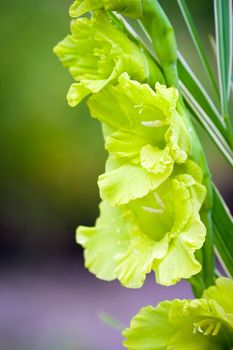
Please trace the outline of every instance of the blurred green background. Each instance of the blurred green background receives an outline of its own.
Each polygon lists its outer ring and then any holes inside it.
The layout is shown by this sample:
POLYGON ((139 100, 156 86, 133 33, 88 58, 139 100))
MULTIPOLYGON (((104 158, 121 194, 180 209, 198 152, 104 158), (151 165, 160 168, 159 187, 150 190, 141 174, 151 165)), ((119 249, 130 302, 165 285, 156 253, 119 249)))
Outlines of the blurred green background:
MULTIPOLYGON (((65 96, 72 79, 52 52, 53 46, 69 32, 69 22, 68 7, 71 2, 67 0, 51 0, 47 1, 19 0, 14 1, 0 0, 0 29, 2 34, 1 41, 0 70, 1 74, 0 85, 1 112, 0 119, 1 135, 0 139, 1 151, 0 193, 1 211, 1 257, 9 259, 21 258, 25 259, 58 256, 74 253, 79 255, 80 249, 74 245, 74 230, 78 224, 92 224, 98 213, 97 205, 99 201, 98 191, 96 183, 97 177, 103 171, 105 155, 100 128, 97 122, 89 117, 85 103, 74 110, 67 105, 65 96)), ((162 3, 175 26, 180 48, 197 74, 204 77, 202 82, 208 87, 208 81, 203 73, 175 1, 162 0, 162 3)), ((187 1, 202 35, 205 46, 214 65, 214 60, 209 43, 208 34, 213 32, 213 16, 212 1, 187 1)), ((205 144, 215 178, 223 191, 229 193, 228 181, 230 174, 227 166, 217 153, 212 144, 208 144, 205 139, 205 144)))
POLYGON ((1 197, 1 229, 2 235, 1 250, 8 256, 29 258, 37 256, 66 253, 72 248, 74 240, 74 231, 78 223, 89 223, 97 214, 98 192, 95 178, 103 171, 104 161, 103 143, 98 123, 89 118, 85 104, 73 110, 66 103, 66 92, 72 80, 69 75, 52 52, 53 46, 69 32, 68 1, 16 1, 12 2, 3 0, 0 4, 0 26, 2 35, 0 64, 1 74, 0 98, 1 102, 1 171, 0 175, 1 197))

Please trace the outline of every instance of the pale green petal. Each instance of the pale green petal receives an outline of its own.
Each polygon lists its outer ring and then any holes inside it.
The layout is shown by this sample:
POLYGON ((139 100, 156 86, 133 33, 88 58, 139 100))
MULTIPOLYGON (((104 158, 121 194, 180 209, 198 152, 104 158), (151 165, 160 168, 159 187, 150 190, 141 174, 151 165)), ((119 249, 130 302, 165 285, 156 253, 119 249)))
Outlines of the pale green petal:
POLYGON ((87 96, 91 93, 91 90, 90 90, 83 85, 85 84, 79 83, 75 83, 73 84, 72 84, 68 92, 67 97, 68 103, 71 107, 75 107, 78 104, 87 96))
POLYGON ((188 154, 190 150, 190 135, 189 135, 187 127, 182 117, 175 111, 172 116, 171 120, 170 127, 166 133, 165 138, 167 144, 170 148, 170 152, 173 158, 176 162, 180 164, 185 162, 187 159, 188 154))
POLYGON ((189 329, 186 325, 184 332, 184 327, 179 331, 176 334, 172 339, 171 344, 167 349, 168 350, 222 350, 226 349, 221 343, 221 342, 218 344, 216 339, 213 336, 212 338, 206 337, 199 333, 194 335, 192 333, 192 325, 190 325, 189 329))
POLYGON ((182 278, 189 278, 200 271, 201 267, 200 263, 195 259, 195 251, 201 248, 204 242, 206 233, 205 227, 201 221, 198 211, 204 200, 204 196, 200 196, 198 204, 192 198, 194 191, 193 187, 197 185, 195 179, 190 176, 188 184, 175 178, 171 177, 155 190, 145 197, 130 202, 128 205, 135 214, 137 218, 137 223, 143 232, 155 242, 160 242, 161 239, 166 238, 170 244, 165 256, 160 258, 155 257, 153 264, 153 269, 156 274, 156 278, 157 282, 163 285, 170 285, 176 283, 182 278))
MULTIPOLYGON (((149 306, 142 308, 138 313, 131 321, 130 328, 124 330, 122 334, 127 339, 122 344, 129 350, 209 350, 224 350, 225 341, 220 338, 215 336, 206 336, 195 330, 195 325, 201 318, 195 315, 192 315, 192 309, 191 305, 192 301, 186 300, 173 300, 173 301, 160 302, 156 308, 149 306)), ((201 300, 199 306, 203 303, 201 300)))
MULTIPOLYGON (((177 283, 182 278, 189 278, 197 273, 201 270, 201 266, 195 257, 195 251, 201 248, 205 240, 206 230, 204 224, 200 221, 199 210, 205 197, 205 188, 202 184, 197 184, 191 175, 187 175, 189 182, 183 182, 180 174, 177 177, 171 180, 171 188, 169 191, 168 204, 170 201, 170 195, 174 196, 172 201, 173 207, 173 225, 168 233, 171 241, 169 245, 169 250, 165 257, 161 260, 155 262, 153 267, 156 273, 156 282, 165 285, 169 285, 177 283), (195 187, 200 187, 204 193, 200 196, 196 195, 195 187)), ((165 204, 167 203, 166 196, 166 187, 169 189, 166 182, 159 189, 158 194, 162 197, 165 204)), ((167 207, 167 210, 171 212, 172 208, 167 207)), ((186 178, 185 174, 182 175, 186 178)))
POLYGON ((173 193, 174 198, 173 201, 173 208, 175 216, 174 224, 173 227, 172 231, 176 233, 183 229, 186 224, 193 213, 192 210, 193 210, 191 200, 191 195, 188 186, 186 186, 186 184, 175 177, 171 179, 172 183, 173 193))
POLYGON ((169 314, 169 318, 170 322, 177 326, 177 330, 176 335, 172 338, 171 342, 174 346, 179 346, 183 349, 190 344, 194 347, 195 343, 199 345, 201 349, 214 349, 224 349, 229 349, 229 345, 233 345, 233 333, 231 328, 231 331, 226 323, 228 316, 221 307, 214 299, 209 300, 203 299, 173 301, 169 314), (183 331, 184 327, 186 329, 185 336, 183 331))
POLYGON ((126 339, 122 344, 130 350, 219 350, 232 349, 233 345, 233 332, 231 326, 228 321, 229 319, 229 310, 225 311, 217 301, 224 302, 224 298, 228 300, 225 305, 233 299, 232 281, 225 278, 221 278, 217 280, 217 286, 210 287, 205 293, 207 299, 183 300, 174 299, 176 300, 162 302, 155 308, 148 306, 141 309, 138 313, 131 321, 130 328, 125 329, 122 334, 126 339))
POLYGON ((178 179, 184 183, 185 183, 189 190, 192 206, 193 210, 194 210, 197 212, 199 212, 206 196, 206 188, 201 184, 196 182, 192 184, 188 185, 187 183, 191 178, 193 181, 193 177, 190 175, 187 174, 183 175, 177 176, 177 180, 178 179))
POLYGON ((137 18, 141 16, 141 0, 76 0, 70 7, 70 16, 73 17, 78 17, 86 13, 86 12, 93 11, 98 9, 102 9, 102 8, 108 11, 116 11, 126 16, 132 17, 136 17, 137 18))
MULTIPOLYGON (((151 66, 150 58, 144 52, 137 44, 129 39, 126 34, 117 29, 110 21, 107 16, 103 11, 98 11, 91 19, 85 18, 80 18, 71 22, 71 33, 54 48, 54 51, 65 67, 67 67, 74 79, 86 88, 95 93, 101 89, 111 81, 117 78, 121 74, 126 71, 134 78, 140 81, 144 81, 150 78, 149 65, 151 66)), ((154 70, 155 78, 161 81, 161 73, 154 63, 154 70)), ((72 98, 72 105, 79 103, 79 99, 75 102, 75 98, 72 98)), ((78 96, 83 95, 79 93, 78 96)))
POLYGON ((87 12, 97 10, 102 8, 104 3, 104 0, 75 0, 73 4, 71 5, 69 10, 71 18, 72 17, 78 17, 86 13, 87 12))
POLYGON ((97 44, 95 38, 95 33, 94 22, 86 18, 82 18, 71 22, 71 35, 68 35, 65 39, 58 43, 54 49, 54 51, 65 67, 69 68, 70 72, 76 80, 78 80, 98 75, 98 59, 93 53, 94 48, 97 44))
POLYGON ((143 307, 138 313, 131 321, 130 328, 124 330, 122 334, 127 340, 124 341, 123 344, 127 349, 132 350, 166 350, 169 343, 170 338, 174 335, 175 329, 173 325, 169 323, 168 316, 170 308, 171 302, 166 301, 161 303, 160 303, 156 309, 151 306, 143 307))
POLYGON ((135 164, 127 162, 117 161, 110 157, 108 163, 108 168, 104 174, 100 175, 98 180, 98 184, 100 191, 101 198, 108 201, 111 206, 127 204, 129 201, 146 196, 149 192, 155 190, 170 174, 173 168, 169 167, 165 167, 165 171, 157 172, 158 173, 149 172, 140 165, 135 164))
POLYGON ((154 255, 153 269, 156 274, 156 278, 157 282, 163 285, 171 285, 176 283, 182 278, 189 278, 193 275, 197 274, 201 269, 201 264, 195 259, 195 251, 201 248, 205 240, 206 230, 204 224, 202 223, 197 209, 203 204, 204 197, 199 197, 199 206, 194 205, 192 197, 194 190, 190 191, 196 184, 195 180, 191 177, 192 181, 187 184, 172 178, 163 183, 158 189, 152 192, 145 197, 132 201, 127 206, 134 212, 137 219, 137 224, 144 233, 154 242, 161 243, 165 238, 168 243, 168 248, 165 255, 161 257, 154 255))
POLYGON ((156 272, 156 282, 163 285, 168 286, 175 284, 182 278, 189 278, 193 275, 197 274, 201 270, 201 266, 199 262, 195 259, 194 254, 191 254, 189 250, 184 246, 180 240, 176 239, 174 242, 170 243, 168 252, 163 260, 159 263, 154 263, 154 269, 156 272))
MULTIPOLYGON (((126 260, 131 262, 126 264, 123 274, 126 275, 128 266, 132 266, 133 272, 138 263, 141 266, 144 273, 137 267, 143 281, 146 273, 153 268, 156 274, 156 278, 157 282, 163 285, 171 285, 178 282, 182 278, 189 278, 201 271, 201 266, 195 257, 195 251, 201 248, 205 240, 206 230, 204 225, 200 219, 199 210, 205 198, 205 187, 197 183, 191 175, 187 174, 180 174, 165 181, 153 191, 153 182, 148 182, 148 179, 153 179, 154 174, 146 172, 143 168, 135 164, 125 163, 121 164, 119 161, 109 158, 107 165, 106 173, 100 176, 99 183, 102 198, 108 201, 111 206, 126 204, 136 216, 135 227, 139 228, 140 235, 137 235, 136 241, 134 236, 131 239, 131 243, 123 255, 123 267, 126 260), (168 245, 165 255, 160 256, 155 252, 165 238, 168 245), (146 255, 141 254, 141 260, 136 258, 134 252, 141 250, 135 247, 136 242, 141 246, 146 255), (135 197, 135 192, 138 197, 135 197)), ((121 283, 126 284, 122 277, 121 283)))
POLYGON ((107 172, 99 176, 98 183, 100 191, 101 198, 107 200, 110 204, 112 206, 120 205, 128 203, 131 200, 142 197, 146 195, 152 190, 158 186, 162 178, 153 174, 149 174, 146 170, 139 166, 133 164, 127 163, 120 166, 116 169, 107 172))
POLYGON ((162 150, 167 144, 172 160, 181 163, 186 160, 189 149, 189 135, 185 124, 182 117, 178 115, 173 106, 176 102, 176 97, 173 101, 162 97, 151 89, 148 84, 141 84, 136 81, 130 80, 129 75, 125 73, 118 78, 118 85, 114 86, 109 86, 104 89, 90 98, 88 104, 92 116, 103 122, 111 127, 121 131, 128 132, 146 140, 150 144, 162 150))
POLYGON ((171 157, 169 153, 169 149, 165 148, 164 150, 160 150, 160 149, 149 144, 141 148, 140 156, 140 160, 142 167, 146 169, 148 172, 157 173, 163 173, 164 175, 164 179, 165 179, 171 174, 173 167, 173 160, 171 157))
POLYGON ((201 167, 193 161, 189 159, 187 161, 178 167, 177 166, 176 173, 179 174, 188 174, 192 176, 195 180, 198 183, 202 183, 203 179, 203 173, 201 167))
POLYGON ((179 98, 179 94, 177 89, 175 89, 172 87, 167 88, 166 86, 161 84, 158 81, 155 86, 157 94, 165 100, 163 101, 166 101, 168 111, 169 110, 173 110, 176 108, 176 104, 179 98))
POLYGON ((130 243, 126 251, 118 255, 116 260, 117 266, 116 271, 119 279, 122 285, 131 288, 140 288, 143 284, 147 274, 151 271, 154 259, 159 259, 165 256, 168 248, 168 241, 167 237, 166 237, 160 241, 156 242, 142 232, 140 227, 138 223, 137 217, 129 210, 125 209, 124 219, 127 224, 128 231, 130 236, 130 243))
POLYGON ((77 230, 76 241, 85 248, 84 254, 85 258, 85 266, 99 278, 106 280, 112 280, 118 278, 123 286, 130 288, 140 288, 145 280, 146 274, 150 272, 154 258, 162 258, 166 254, 168 247, 168 239, 166 237, 159 242, 155 242, 145 235, 141 230, 133 213, 125 207, 120 208, 110 208, 106 202, 102 202, 100 206, 100 217, 97 221, 95 227, 86 227, 80 226, 77 230))
POLYGON ((140 288, 143 284, 148 273, 151 272, 153 262, 155 258, 161 256, 165 255, 167 250, 168 242, 163 241, 157 243, 146 237, 146 236, 142 234, 134 238, 131 238, 130 245, 126 252, 118 256, 116 261, 117 265, 116 272, 119 280, 123 286, 130 288, 140 288))
MULTIPOLYGON (((168 234, 173 226, 174 220, 173 213, 169 213, 168 206, 164 196, 158 194, 156 190, 148 194, 147 196, 130 202, 128 206, 132 211, 137 219, 137 224, 145 234, 149 237, 155 242, 159 242, 164 239, 168 240, 169 236, 168 234)), ((164 256, 157 257, 155 258, 163 258, 164 256)))
POLYGON ((141 84, 136 81, 130 80, 129 75, 125 73, 119 76, 118 85, 114 86, 109 86, 90 98, 88 104, 92 116, 112 127, 123 130, 128 130, 139 137, 147 139, 151 144, 158 143, 161 147, 164 143, 164 137, 169 125, 170 113, 168 117, 163 111, 167 111, 167 104, 165 100, 160 97, 146 84, 141 84))
POLYGON ((139 154, 138 150, 142 147, 148 142, 144 139, 126 131, 117 131, 112 133, 111 134, 111 135, 106 137, 105 140, 105 146, 107 151, 115 157, 118 158, 124 158, 129 159, 135 163, 139 163, 139 154))
POLYGON ((115 256, 123 252, 128 247, 128 236, 127 229, 119 208, 110 208, 106 202, 102 202, 100 206, 100 218, 96 220, 96 227, 89 227, 79 226, 76 235, 76 241, 85 248, 84 254, 85 258, 85 266, 100 279, 109 280, 107 281, 117 278, 115 270, 116 265, 115 260, 115 256))
POLYGON ((221 277, 216 280, 216 285, 214 286, 209 287, 204 293, 203 297, 207 299, 208 300, 212 299, 216 300, 219 305, 224 309, 225 313, 230 314, 233 316, 233 304, 232 300, 233 296, 233 281, 227 278, 221 277))

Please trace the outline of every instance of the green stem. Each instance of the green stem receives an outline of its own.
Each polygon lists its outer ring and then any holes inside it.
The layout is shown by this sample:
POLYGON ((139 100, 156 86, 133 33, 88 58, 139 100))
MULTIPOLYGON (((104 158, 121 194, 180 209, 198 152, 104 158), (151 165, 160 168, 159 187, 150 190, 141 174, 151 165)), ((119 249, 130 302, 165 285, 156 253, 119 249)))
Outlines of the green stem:
POLYGON ((203 280, 198 274, 189 279, 189 282, 191 285, 193 293, 196 298, 201 298, 205 289, 205 283, 204 285, 203 280))
POLYGON ((206 288, 214 284, 215 276, 214 256, 213 249, 213 232, 212 215, 211 210, 206 210, 203 208, 201 212, 201 217, 202 221, 205 225, 207 233, 206 234, 206 238, 202 249, 203 253, 203 258, 205 266, 204 271, 204 279, 206 288))
POLYGON ((158 60, 163 70, 166 81, 168 86, 173 86, 179 88, 177 68, 177 49, 175 37, 173 28, 170 22, 162 8, 157 0, 142 0, 142 4, 143 14, 141 21, 142 25, 149 34, 151 38, 153 48, 158 58, 158 60))

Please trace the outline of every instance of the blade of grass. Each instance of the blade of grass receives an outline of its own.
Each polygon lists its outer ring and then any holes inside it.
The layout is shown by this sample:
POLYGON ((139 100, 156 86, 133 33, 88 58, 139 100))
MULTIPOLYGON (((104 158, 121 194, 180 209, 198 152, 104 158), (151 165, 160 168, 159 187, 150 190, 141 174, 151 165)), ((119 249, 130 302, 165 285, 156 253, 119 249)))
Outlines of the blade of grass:
POLYGON ((220 114, 217 109, 213 102, 209 96, 201 83, 195 75, 179 51, 178 56, 178 68, 179 76, 182 82, 194 97, 218 129, 222 135, 226 138, 226 129, 220 114))
POLYGON ((214 227, 214 251, 217 258, 220 263, 226 274, 229 278, 233 278, 233 270, 232 268, 233 264, 232 253, 228 252, 228 248, 226 244, 223 240, 221 235, 219 232, 219 231, 215 224, 214 227), (221 257, 224 256, 224 258, 221 257))
POLYGON ((105 312, 100 312, 98 315, 99 319, 106 325, 113 329, 114 329, 118 331, 122 331, 125 327, 120 321, 116 319, 111 315, 105 312))
POLYGON ((216 49, 216 44, 215 39, 212 34, 209 34, 209 39, 211 47, 213 51, 215 58, 217 54, 216 49))
POLYGON ((218 72, 220 93, 222 112, 223 116, 228 114, 228 99, 230 88, 231 79, 232 61, 232 0, 214 0, 215 24, 216 37, 217 57, 218 72))
POLYGON ((198 103, 194 97, 193 97, 188 88, 184 85, 182 81, 180 81, 180 85, 183 93, 183 95, 187 103, 189 108, 191 109, 192 115, 194 114, 195 119, 198 121, 207 133, 223 155, 232 167, 233 167, 233 155, 232 151, 226 142, 224 138, 215 125, 211 120, 206 113, 198 103))
POLYGON ((211 68, 207 57, 203 48, 203 46, 199 35, 188 8, 185 0, 177 0, 179 6, 184 19, 188 29, 193 41, 195 47, 202 63, 204 68, 205 69, 210 81, 212 84, 214 90, 219 100, 219 92, 218 87, 211 68))
POLYGON ((214 243, 219 256, 227 272, 233 277, 233 221, 230 213, 224 201, 219 192, 215 186, 213 186, 213 208, 212 213, 215 230, 214 231, 215 235, 214 239, 214 243))

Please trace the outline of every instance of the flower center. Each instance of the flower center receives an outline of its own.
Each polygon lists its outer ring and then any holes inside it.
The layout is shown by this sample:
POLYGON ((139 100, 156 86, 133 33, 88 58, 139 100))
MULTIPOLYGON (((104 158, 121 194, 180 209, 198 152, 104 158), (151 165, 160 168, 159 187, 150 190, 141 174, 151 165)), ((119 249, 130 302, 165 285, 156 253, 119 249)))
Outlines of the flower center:
POLYGON ((214 319, 205 319, 193 324, 194 328, 193 329, 193 333, 195 334, 199 333, 204 335, 207 336, 212 335, 210 336, 215 336, 218 334, 221 327, 221 322, 213 320, 214 319))

